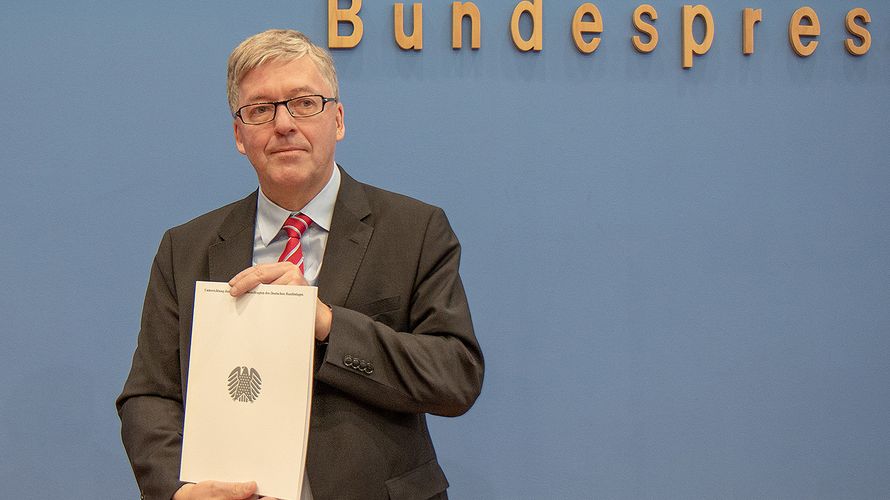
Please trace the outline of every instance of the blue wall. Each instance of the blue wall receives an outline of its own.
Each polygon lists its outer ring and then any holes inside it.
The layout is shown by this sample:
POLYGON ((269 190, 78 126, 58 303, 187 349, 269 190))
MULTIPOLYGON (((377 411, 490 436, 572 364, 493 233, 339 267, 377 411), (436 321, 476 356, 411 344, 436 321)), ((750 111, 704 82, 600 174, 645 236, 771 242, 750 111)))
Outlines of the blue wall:
MULTIPOLYGON (((544 0, 544 51, 522 54, 510 41, 509 18, 517 0, 482 0, 482 49, 452 51, 450 1, 424 1, 424 51, 401 52, 392 40, 392 2, 364 2, 365 36, 358 48, 336 52, 348 131, 336 157, 354 177, 441 205, 464 244, 463 274, 488 369, 483 395, 470 413, 458 419, 431 419, 434 437, 456 499, 621 498, 890 498, 890 160, 890 4, 880 0, 810 0, 823 25, 819 49, 806 60, 791 53, 785 29, 798 1, 706 1, 716 19, 713 49, 690 70, 680 68, 680 1, 658 1, 660 43, 654 54, 637 54, 630 45, 632 0, 597 1, 606 23, 599 51, 585 56, 573 46, 569 25, 579 1, 544 0), (855 6, 869 9, 874 43, 866 57, 853 58, 842 48, 844 15, 855 6), (745 7, 763 8, 753 57, 741 56, 741 11, 745 7)), ((225 57, 241 39, 269 27, 297 27, 326 44, 326 1, 200 2, 15 2, 5 4, 0 19, 2 181, 0 185, 2 370, 5 374, 0 405, 0 479, 3 497, 131 498, 138 494, 120 442, 113 403, 129 368, 150 261, 163 230, 243 195, 257 185, 251 167, 234 149, 225 96, 225 57)))

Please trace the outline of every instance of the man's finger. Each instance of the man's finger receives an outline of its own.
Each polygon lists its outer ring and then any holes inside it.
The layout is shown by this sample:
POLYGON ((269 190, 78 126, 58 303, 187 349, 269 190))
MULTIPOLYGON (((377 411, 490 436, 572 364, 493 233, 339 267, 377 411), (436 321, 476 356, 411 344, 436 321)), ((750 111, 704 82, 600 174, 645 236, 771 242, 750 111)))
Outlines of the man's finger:
POLYGON ((229 284, 231 285, 247 276, 249 274, 254 272, 258 266, 252 266, 243 270, 237 274, 229 280, 229 284))
POLYGON ((214 481, 211 485, 211 497, 229 500, 243 500, 252 498, 257 488, 256 482, 252 481, 239 483, 214 481))
POLYGON ((270 283, 289 270, 293 264, 286 262, 281 263, 275 263, 255 265, 242 271, 228 282, 231 287, 230 294, 236 297, 241 295, 253 289, 258 285, 262 283, 270 283))
POLYGON ((240 483, 230 483, 232 487, 231 491, 233 500, 244 500, 253 497, 257 489, 257 484, 253 481, 240 483))
POLYGON ((251 290, 261 283, 268 273, 264 265, 256 265, 243 270, 229 281, 231 295, 236 297, 251 290))
POLYGON ((303 276, 297 268, 293 270, 284 274, 272 282, 272 284, 287 285, 304 285, 308 284, 303 276))
POLYGON ((245 482, 227 482, 208 480, 193 484, 187 484, 177 491, 173 498, 175 500, 185 499, 220 500, 245 500, 253 497, 257 489, 257 485, 255 481, 245 482))
POLYGON ((303 276, 298 267, 289 262, 278 262, 256 265, 243 270, 229 281, 231 295, 237 297, 253 289, 260 284, 293 284, 302 285, 307 284, 303 276))

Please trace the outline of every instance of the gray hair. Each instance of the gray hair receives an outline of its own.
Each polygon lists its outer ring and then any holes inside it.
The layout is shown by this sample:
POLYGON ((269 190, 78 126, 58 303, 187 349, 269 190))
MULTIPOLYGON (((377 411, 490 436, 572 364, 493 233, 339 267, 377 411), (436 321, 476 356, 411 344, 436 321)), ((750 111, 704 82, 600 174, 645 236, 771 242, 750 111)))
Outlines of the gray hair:
POLYGON ((339 92, 337 76, 332 57, 328 51, 312 43, 310 39, 302 33, 294 30, 272 29, 252 36, 243 41, 233 50, 228 59, 227 72, 227 94, 230 110, 234 113, 237 109, 240 81, 251 70, 267 62, 278 60, 290 61, 308 55, 317 67, 323 78, 330 86, 334 93, 333 97, 339 98, 339 92))

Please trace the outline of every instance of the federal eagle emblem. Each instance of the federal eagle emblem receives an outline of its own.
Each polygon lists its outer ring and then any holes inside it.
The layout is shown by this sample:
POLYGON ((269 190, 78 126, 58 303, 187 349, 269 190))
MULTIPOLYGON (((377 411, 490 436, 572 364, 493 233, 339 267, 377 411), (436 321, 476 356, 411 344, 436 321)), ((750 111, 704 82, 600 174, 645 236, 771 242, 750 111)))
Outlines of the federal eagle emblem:
POLYGON ((260 375, 255 368, 241 367, 235 367, 230 373, 228 377, 228 387, 229 393, 233 400, 240 402, 254 402, 258 397, 260 393, 262 382, 260 375))

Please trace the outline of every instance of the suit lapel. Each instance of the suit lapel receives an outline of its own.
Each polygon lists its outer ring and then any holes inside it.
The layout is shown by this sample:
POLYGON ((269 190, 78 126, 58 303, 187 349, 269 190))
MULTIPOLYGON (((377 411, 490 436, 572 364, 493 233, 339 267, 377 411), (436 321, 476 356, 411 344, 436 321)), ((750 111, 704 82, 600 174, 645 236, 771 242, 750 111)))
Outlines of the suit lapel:
MULTIPOLYGON (((341 184, 336 201, 321 272, 318 279, 319 296, 325 303, 344 306, 364 256, 374 229, 366 220, 371 214, 369 202, 361 185, 341 168, 341 184)), ((253 244, 256 214, 257 191, 234 204, 233 208, 220 226, 219 241, 208 247, 209 278, 214 281, 227 281, 239 272, 252 265, 253 244)))
POLYGON ((234 204, 233 208, 220 226, 218 233, 220 240, 208 248, 209 276, 211 280, 227 282, 239 272, 252 265, 252 259, 255 221, 256 217, 257 191, 234 204))
POLYGON ((345 304, 366 251, 374 228, 365 220, 371 213, 367 197, 360 183, 354 180, 341 168, 341 183, 332 219, 331 228, 326 247, 321 271, 318 282, 320 299, 326 303, 341 306, 345 304))

